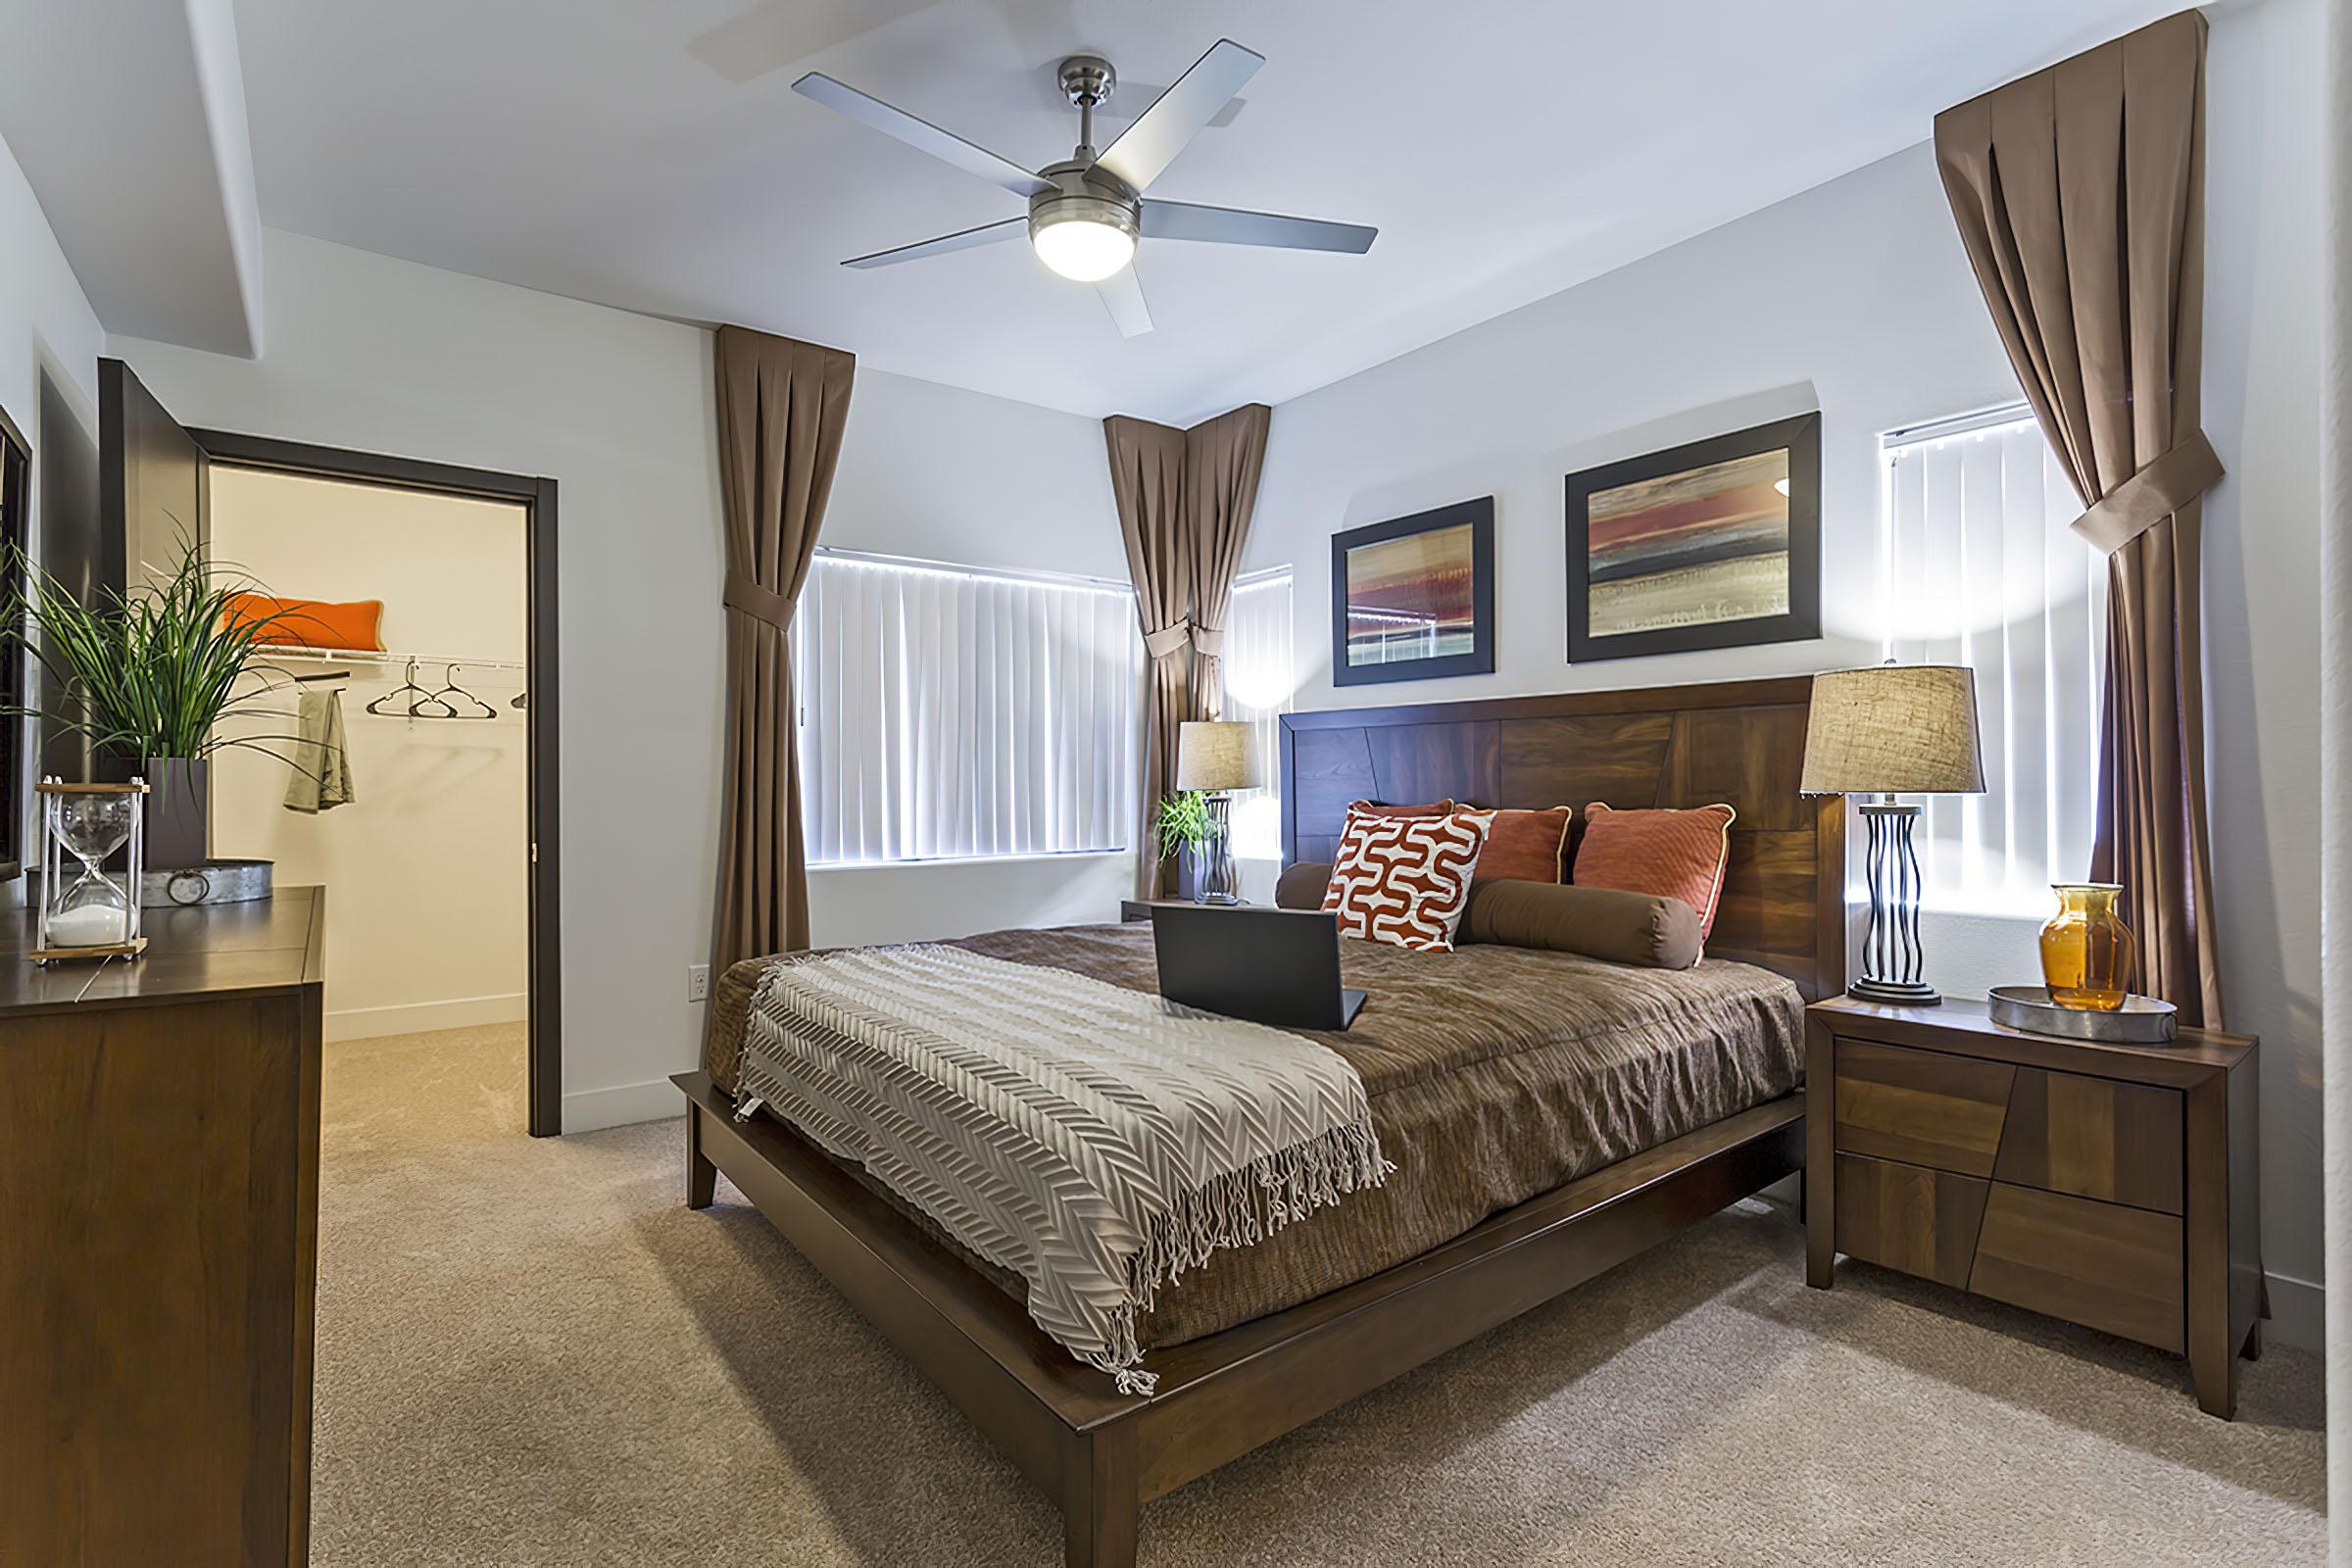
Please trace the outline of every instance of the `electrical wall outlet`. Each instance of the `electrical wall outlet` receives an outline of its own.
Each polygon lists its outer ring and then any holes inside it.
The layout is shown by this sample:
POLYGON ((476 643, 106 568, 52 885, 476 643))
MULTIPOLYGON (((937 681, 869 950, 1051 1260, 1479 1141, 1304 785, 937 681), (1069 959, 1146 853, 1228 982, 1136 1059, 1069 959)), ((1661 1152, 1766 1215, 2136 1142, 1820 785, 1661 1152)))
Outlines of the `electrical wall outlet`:
POLYGON ((707 1001, 709 995, 710 965, 702 963, 687 965, 686 1000, 690 1003, 707 1001))

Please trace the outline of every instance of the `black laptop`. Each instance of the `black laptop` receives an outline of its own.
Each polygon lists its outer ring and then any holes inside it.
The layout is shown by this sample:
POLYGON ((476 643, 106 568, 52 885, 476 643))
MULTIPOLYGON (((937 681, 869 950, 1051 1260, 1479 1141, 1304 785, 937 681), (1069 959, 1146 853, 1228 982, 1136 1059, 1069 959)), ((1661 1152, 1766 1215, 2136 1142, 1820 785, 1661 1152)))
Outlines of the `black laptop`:
POLYGON ((1348 1029, 1365 1002, 1364 991, 1342 988, 1336 915, 1329 912, 1267 907, 1154 905, 1152 911, 1160 993, 1165 1000, 1201 1010, 1274 1026, 1335 1030, 1348 1029))

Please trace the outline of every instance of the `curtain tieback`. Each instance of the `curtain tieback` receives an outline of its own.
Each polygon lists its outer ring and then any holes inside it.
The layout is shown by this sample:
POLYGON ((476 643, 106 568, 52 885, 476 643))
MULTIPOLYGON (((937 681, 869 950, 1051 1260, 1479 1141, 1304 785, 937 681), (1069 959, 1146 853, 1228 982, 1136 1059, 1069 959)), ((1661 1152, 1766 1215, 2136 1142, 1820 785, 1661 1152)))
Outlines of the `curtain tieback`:
POLYGON ((793 611, 791 602, 743 575, 729 571, 725 579, 721 600, 724 605, 771 625, 781 632, 788 629, 793 611))
POLYGON ((1147 651, 1154 662, 1163 661, 1185 650, 1193 638, 1193 629, 1189 620, 1181 619, 1170 626, 1145 633, 1144 640, 1147 651))
POLYGON ((2221 463, 2201 428, 2145 466, 2072 522, 2072 529, 2104 554, 2113 555, 2157 522, 2191 503, 2225 474, 2221 463))

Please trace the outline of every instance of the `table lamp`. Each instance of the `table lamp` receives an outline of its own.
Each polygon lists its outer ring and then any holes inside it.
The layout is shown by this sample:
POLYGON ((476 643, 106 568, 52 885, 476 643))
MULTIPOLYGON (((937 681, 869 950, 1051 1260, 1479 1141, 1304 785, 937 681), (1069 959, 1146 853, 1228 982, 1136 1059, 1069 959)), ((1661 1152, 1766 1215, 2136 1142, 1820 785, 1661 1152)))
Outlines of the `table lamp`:
POLYGON ((1257 788, 1261 783, 1251 723, 1236 721, 1183 721, 1180 728, 1174 789, 1203 793, 1208 809, 1209 827, 1205 865, 1198 898, 1200 904, 1239 905, 1238 879, 1230 852, 1230 791, 1257 788))
POLYGON ((1799 793, 1876 796, 1857 807, 1866 826, 1870 919, 1860 975, 1847 989, 1858 1000, 1918 1005, 1937 1004, 1941 994, 1922 980, 1923 956, 1919 928, 1921 874, 1913 834, 1921 807, 1897 802, 1896 795, 1984 793, 1973 671, 1965 666, 1887 664, 1879 667, 1820 673, 1814 678, 1799 793))

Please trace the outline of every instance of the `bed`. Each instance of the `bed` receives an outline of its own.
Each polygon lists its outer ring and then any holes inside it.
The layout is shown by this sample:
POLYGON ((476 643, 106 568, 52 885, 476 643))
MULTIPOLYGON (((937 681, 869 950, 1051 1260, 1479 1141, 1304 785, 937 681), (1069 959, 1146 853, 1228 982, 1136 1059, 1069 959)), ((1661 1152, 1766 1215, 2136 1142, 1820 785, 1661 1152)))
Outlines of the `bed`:
MULTIPOLYGON (((962 1250, 937 1227, 767 1115, 735 1119, 732 1041, 760 963, 723 977, 705 1070, 676 1080, 689 1098, 687 1202, 708 1204, 719 1169, 1063 1509, 1068 1564, 1132 1564, 1140 1505, 1582 1281, 1802 1166, 1801 1003, 1843 986, 1843 802, 1796 795, 1810 677, 1289 715, 1282 725, 1285 860, 1328 859, 1349 800, 1453 798, 1511 806, 1733 803, 1740 815, 1707 963, 1675 975, 1505 947, 1426 956, 1350 941, 1343 963, 1378 1003, 1348 1035, 1316 1036, 1356 1067, 1397 1177, 1204 1267, 1162 1295, 1139 1331, 1158 1382, 1151 1397, 1125 1396, 1029 1322, 1016 1281, 962 1250)), ((958 944, 976 953, 1151 990, 1149 931, 1140 926, 995 933, 958 944)))

